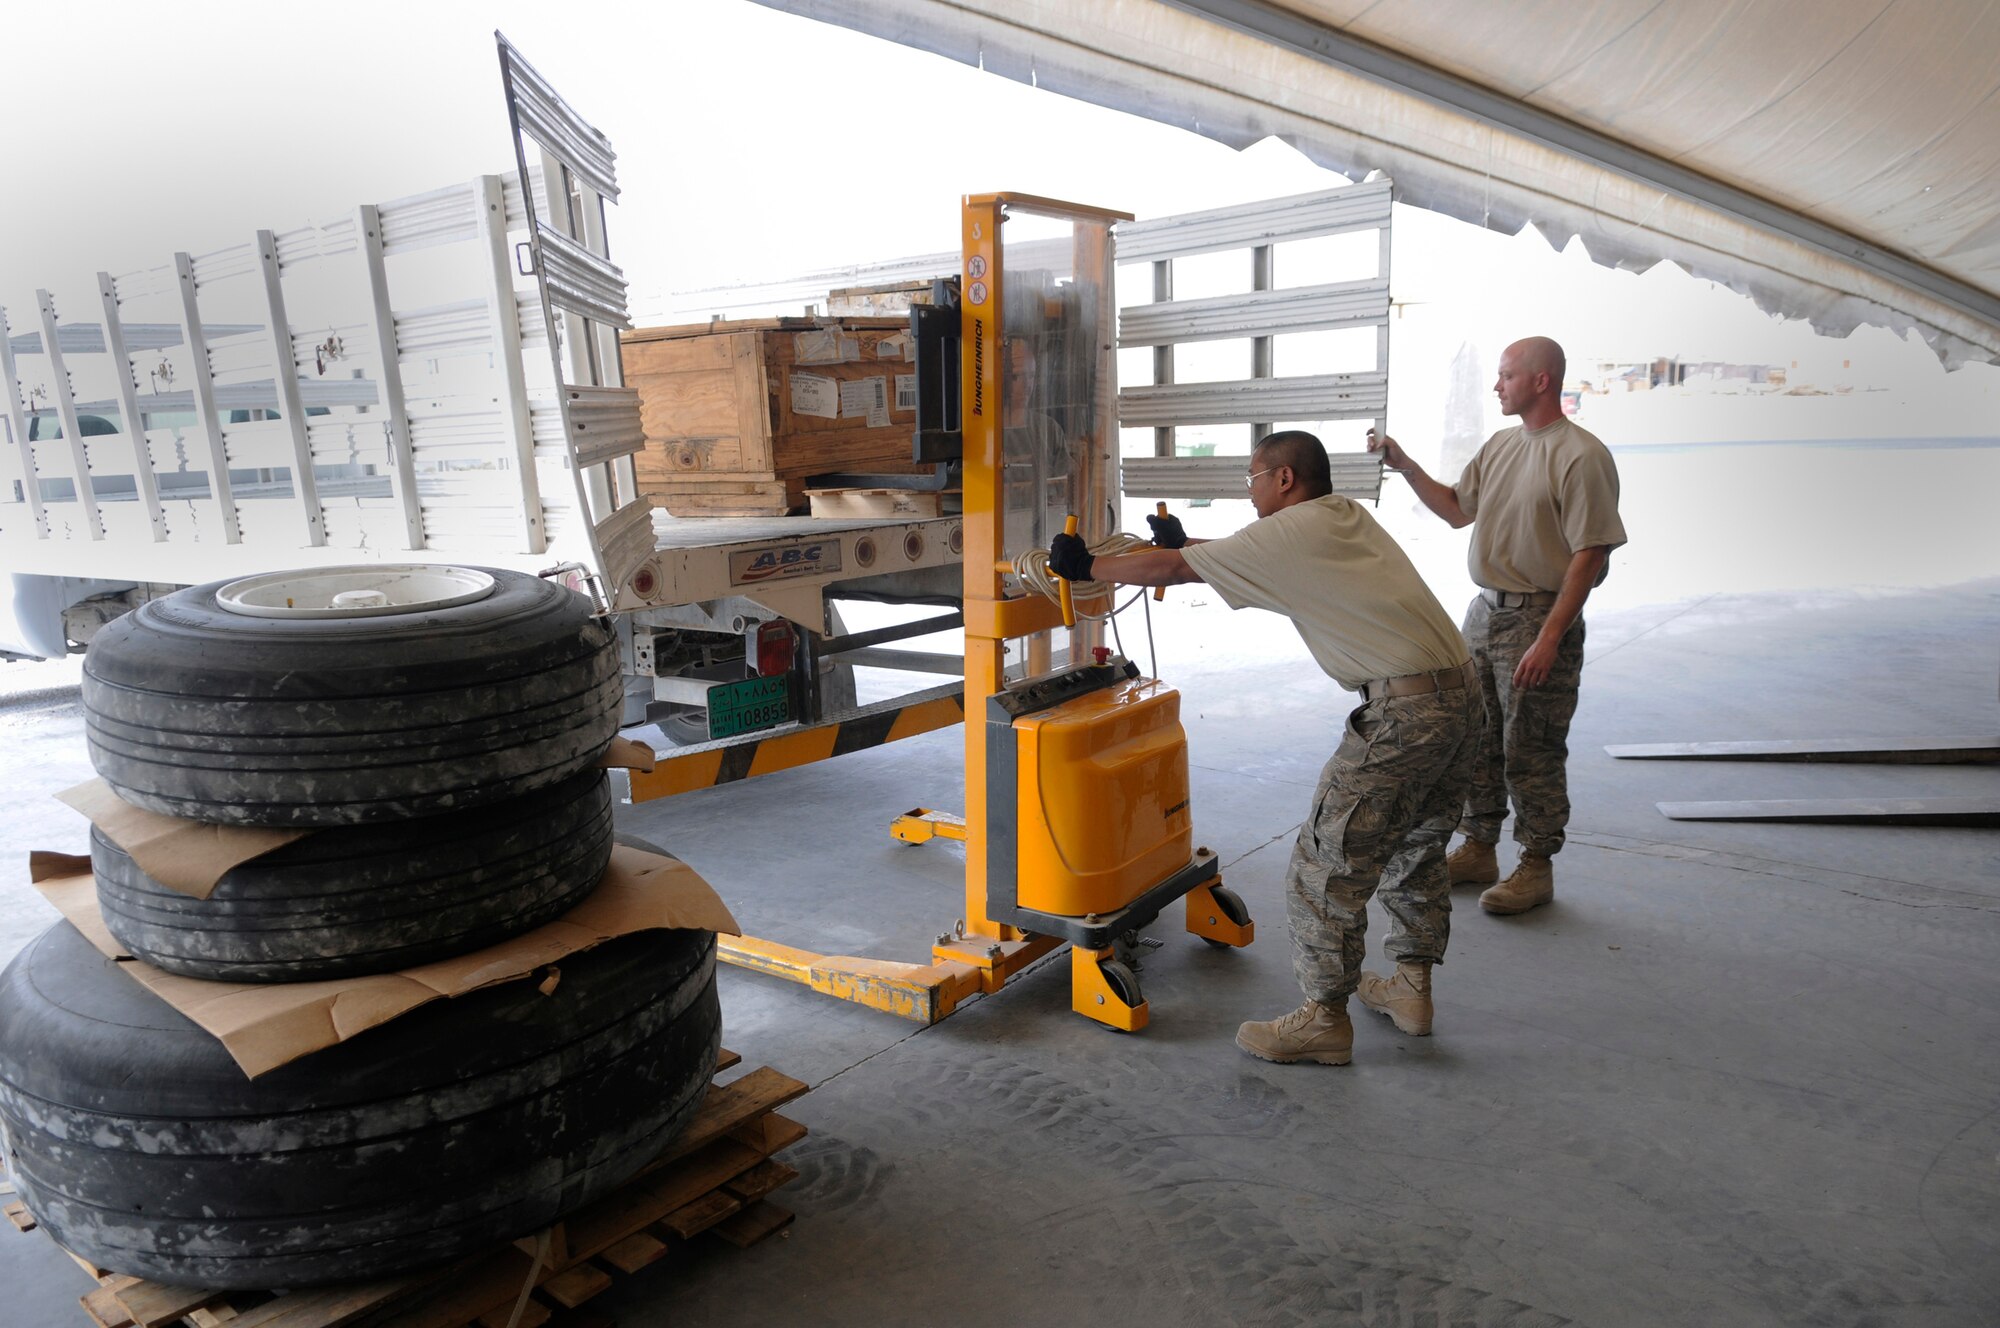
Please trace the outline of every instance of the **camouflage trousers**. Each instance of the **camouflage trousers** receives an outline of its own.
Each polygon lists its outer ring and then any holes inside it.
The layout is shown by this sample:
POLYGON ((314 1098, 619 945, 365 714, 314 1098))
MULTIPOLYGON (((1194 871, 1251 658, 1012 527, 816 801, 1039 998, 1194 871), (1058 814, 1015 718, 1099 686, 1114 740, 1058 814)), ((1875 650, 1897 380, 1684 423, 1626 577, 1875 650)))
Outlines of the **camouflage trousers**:
POLYGON ((1471 602, 1462 629, 1481 677, 1486 703, 1484 735, 1459 828, 1468 840, 1496 844, 1511 801, 1516 818, 1514 836, 1525 852, 1551 857, 1562 848, 1571 807, 1566 782, 1567 735, 1577 704, 1585 641, 1584 621, 1580 615, 1561 638, 1549 679, 1533 689, 1517 690, 1512 683, 1515 668, 1537 637, 1549 613, 1549 606, 1497 608, 1481 594, 1471 602))
POLYGON ((1440 963, 1449 939, 1450 890, 1444 862, 1445 846, 1462 805, 1479 739, 1482 701, 1477 687, 1370 701, 1350 712, 1343 741, 1320 775, 1312 814, 1301 828, 1287 871, 1287 909, 1298 981, 1307 997, 1328 1003, 1343 999, 1356 988, 1366 948, 1368 900, 1378 895, 1393 924, 1387 950, 1396 959, 1440 963))

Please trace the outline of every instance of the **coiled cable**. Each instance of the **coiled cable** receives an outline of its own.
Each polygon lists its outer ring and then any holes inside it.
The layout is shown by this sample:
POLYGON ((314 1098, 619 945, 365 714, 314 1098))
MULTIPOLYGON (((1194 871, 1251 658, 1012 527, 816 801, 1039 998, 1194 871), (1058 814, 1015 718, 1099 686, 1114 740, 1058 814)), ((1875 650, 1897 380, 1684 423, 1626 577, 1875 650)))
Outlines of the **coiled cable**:
MULTIPOLYGON (((1052 600, 1060 600, 1057 580, 1048 569, 1049 554, 1045 548, 1031 548, 1014 560, 1013 567, 1023 586, 1052 600)), ((1153 676, 1158 677, 1157 651, 1153 638, 1150 607, 1145 587, 1139 587, 1131 597, 1101 614, 1088 613, 1078 606, 1074 611, 1077 619, 1109 623, 1119 654, 1125 653, 1116 617, 1137 602, 1144 605, 1147 641, 1153 676)), ((1113 556, 1157 547, 1151 540, 1123 532, 1116 532, 1088 550, 1094 556, 1113 556)), ((1110 594, 1116 583, 1089 580, 1071 583, 1073 603, 1089 597, 1110 594)))
MULTIPOLYGON (((1048 569, 1049 554, 1046 548, 1026 549, 1012 564, 1024 587, 1053 600, 1059 600, 1058 580, 1048 569)), ((1123 532, 1116 532, 1088 549, 1093 556, 1114 556, 1155 548, 1149 539, 1123 532)), ((1109 595, 1113 589, 1113 583, 1090 580, 1070 583, 1073 600, 1109 595)), ((1086 614, 1079 610, 1077 616, 1099 621, 1113 616, 1130 605, 1116 607, 1105 614, 1086 614)), ((1143 586, 1138 594, 1145 594, 1143 586)))

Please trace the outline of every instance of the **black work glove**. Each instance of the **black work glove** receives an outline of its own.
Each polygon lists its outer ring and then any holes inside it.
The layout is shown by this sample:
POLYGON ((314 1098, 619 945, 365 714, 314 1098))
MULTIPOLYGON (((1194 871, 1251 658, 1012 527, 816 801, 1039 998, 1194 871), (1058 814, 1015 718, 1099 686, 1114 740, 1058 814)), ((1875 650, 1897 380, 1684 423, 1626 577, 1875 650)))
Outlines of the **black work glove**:
POLYGON ((1178 517, 1171 515, 1163 516, 1148 514, 1146 519, 1153 532, 1153 545, 1161 548, 1176 549, 1184 547, 1187 542, 1187 535, 1178 517))
POLYGON ((1094 559, 1082 537, 1064 533, 1053 536, 1050 548, 1049 570, 1055 575, 1071 582, 1090 581, 1094 559))

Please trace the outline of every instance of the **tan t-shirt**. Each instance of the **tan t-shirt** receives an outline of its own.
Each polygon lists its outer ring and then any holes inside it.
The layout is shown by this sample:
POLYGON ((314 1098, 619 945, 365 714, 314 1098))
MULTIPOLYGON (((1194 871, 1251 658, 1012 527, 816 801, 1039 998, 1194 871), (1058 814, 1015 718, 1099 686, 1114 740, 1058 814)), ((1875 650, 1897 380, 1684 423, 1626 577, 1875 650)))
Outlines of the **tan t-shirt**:
POLYGON ((1618 512, 1619 481, 1611 453, 1597 437, 1565 418, 1534 432, 1517 426, 1496 432, 1471 459, 1456 483, 1459 508, 1475 521, 1468 561, 1472 581, 1490 589, 1523 592, 1559 590, 1573 553, 1587 547, 1624 545, 1627 537, 1618 512))
POLYGON ((1461 635, 1398 544, 1360 504, 1341 496, 1327 496, 1283 509, 1228 537, 1185 547, 1184 558, 1232 609, 1260 607, 1290 617, 1318 665, 1345 689, 1354 690, 1371 680, 1461 666, 1470 655, 1461 635))

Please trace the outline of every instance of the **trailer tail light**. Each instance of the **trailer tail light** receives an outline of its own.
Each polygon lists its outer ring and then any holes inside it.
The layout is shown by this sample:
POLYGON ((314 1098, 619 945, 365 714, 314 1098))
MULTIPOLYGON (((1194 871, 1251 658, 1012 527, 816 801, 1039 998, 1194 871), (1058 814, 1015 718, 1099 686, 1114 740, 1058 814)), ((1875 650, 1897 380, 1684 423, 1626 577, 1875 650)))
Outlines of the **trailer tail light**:
POLYGON ((756 630, 756 668, 760 676, 778 676, 788 673, 792 665, 795 642, 795 635, 790 624, 782 619, 760 624, 756 630))

